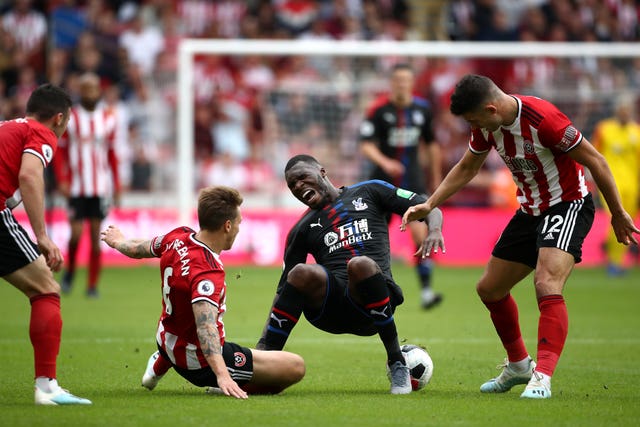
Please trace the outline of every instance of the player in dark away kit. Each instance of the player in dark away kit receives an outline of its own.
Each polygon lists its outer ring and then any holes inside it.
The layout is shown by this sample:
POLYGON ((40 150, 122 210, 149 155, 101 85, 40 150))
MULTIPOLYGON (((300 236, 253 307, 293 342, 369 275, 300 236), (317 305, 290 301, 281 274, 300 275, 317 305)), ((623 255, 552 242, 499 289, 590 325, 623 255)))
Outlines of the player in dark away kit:
MULTIPOLYGON (((398 63, 391 70, 389 81, 389 93, 377 99, 369 109, 360 127, 360 150, 364 157, 370 161, 373 167, 368 179, 378 179, 389 182, 398 187, 420 194, 426 194, 425 173, 429 173, 428 187, 433 190, 440 184, 442 177, 442 158, 440 145, 436 142, 432 124, 433 112, 427 100, 414 95, 415 78, 411 65, 404 63, 398 63)), ((416 259, 416 270, 421 286, 421 304, 423 308, 429 309, 438 305, 443 297, 432 289, 432 277, 433 263, 430 258, 416 259)), ((422 227, 410 226, 410 232, 417 248, 422 242, 422 227)))
MULTIPOLYGON (((330 182, 325 170, 314 157, 306 155, 297 155, 290 159, 285 168, 285 179, 290 190, 295 197, 310 208, 289 232, 284 257, 284 268, 268 321, 256 348, 271 350, 281 350, 303 312, 311 324, 320 329, 333 334, 348 333, 361 336, 379 335, 386 349, 390 374, 392 394, 406 394, 411 392, 410 376, 401 353, 393 313, 404 299, 401 289, 393 280, 390 268, 390 251, 387 219, 391 213, 401 214, 409 207, 424 201, 424 197, 379 180, 367 181, 348 187, 337 188, 330 182), (312 254, 317 264, 305 264, 308 254, 312 254)), ((441 231, 442 213, 434 210, 427 219, 428 229, 421 251, 423 256, 445 248, 441 231)))

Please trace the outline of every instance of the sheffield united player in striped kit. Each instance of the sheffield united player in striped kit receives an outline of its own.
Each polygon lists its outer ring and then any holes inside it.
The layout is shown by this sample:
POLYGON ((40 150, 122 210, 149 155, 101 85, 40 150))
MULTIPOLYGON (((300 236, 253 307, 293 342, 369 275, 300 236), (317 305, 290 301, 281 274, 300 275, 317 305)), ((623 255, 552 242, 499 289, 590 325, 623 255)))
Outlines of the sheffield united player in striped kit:
POLYGON ((270 352, 246 348, 226 340, 223 317, 227 307, 225 272, 219 253, 231 248, 237 235, 242 219, 240 208, 242 198, 237 190, 222 186, 203 188, 198 199, 198 220, 201 229, 197 232, 187 227, 179 227, 152 239, 126 238, 116 226, 109 226, 102 234, 102 239, 110 246, 127 256, 134 258, 160 258, 162 305, 162 312, 158 325, 156 337, 158 350, 150 356, 141 384, 149 390, 154 389, 166 372, 172 368, 195 386, 209 386, 219 393, 244 400, 250 394, 278 393, 301 380, 305 373, 304 360, 299 356, 289 352, 278 351, 270 352))
POLYGON ((47 235, 44 218, 44 168, 49 165, 57 148, 57 141, 67 126, 71 104, 69 95, 56 86, 45 84, 32 91, 26 107, 27 117, 0 123, 0 208, 0 276, 25 294, 31 302, 29 334, 34 351, 35 379, 35 404, 46 405, 91 404, 89 400, 77 397, 60 387, 56 378, 57 358, 61 340, 62 324, 60 309, 60 288, 51 271, 58 271, 64 260, 58 247, 47 235), (22 202, 37 242, 32 242, 26 231, 17 222, 11 210, 22 202))
POLYGON ((482 384, 481 393, 504 393, 517 384, 528 384, 520 397, 539 399, 551 397, 551 379, 566 340, 568 329, 568 313, 562 294, 564 285, 575 264, 580 262, 582 244, 593 223, 594 209, 592 198, 586 188, 583 166, 589 169, 612 214, 612 225, 619 242, 626 245, 637 241, 633 234, 640 232, 622 206, 619 194, 609 167, 605 160, 572 124, 569 119, 552 104, 537 97, 506 94, 485 76, 467 75, 459 81, 451 98, 450 112, 465 119, 472 127, 469 149, 426 202, 408 209, 403 217, 402 228, 410 221, 422 218, 469 182, 477 173, 492 147, 497 151, 511 171, 518 188, 517 196, 521 206, 504 230, 493 251, 485 271, 477 286, 478 295, 489 311, 493 323, 507 353, 507 362, 499 376, 482 384), (540 314, 538 326, 537 365, 526 350, 519 327, 517 305, 510 293, 511 289, 532 272, 540 314))
POLYGON ((67 266, 61 283, 63 292, 70 293, 76 267, 78 245, 81 238, 85 221, 89 223, 91 245, 89 256, 87 296, 97 297, 97 286, 101 268, 100 232, 101 222, 106 217, 110 196, 118 205, 120 192, 118 172, 118 162, 114 145, 114 136, 116 127, 115 118, 100 102, 101 90, 99 77, 92 73, 86 73, 80 77, 80 104, 72 108, 68 127, 60 142, 60 148, 54 164, 60 192, 68 199, 71 234, 68 245, 67 266))

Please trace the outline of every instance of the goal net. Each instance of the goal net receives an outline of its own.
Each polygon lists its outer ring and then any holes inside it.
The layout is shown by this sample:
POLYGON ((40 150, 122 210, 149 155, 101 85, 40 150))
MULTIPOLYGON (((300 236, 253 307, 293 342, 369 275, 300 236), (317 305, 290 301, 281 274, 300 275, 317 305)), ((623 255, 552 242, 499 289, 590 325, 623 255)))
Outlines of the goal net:
POLYGON ((448 113, 448 96, 459 78, 466 73, 483 74, 493 78, 506 92, 536 95, 554 102, 589 139, 596 121, 611 114, 614 101, 619 94, 640 94, 640 50, 636 44, 564 43, 504 43, 321 41, 299 40, 291 41, 186 39, 179 46, 176 145, 175 193, 181 220, 186 223, 195 205, 195 192, 204 185, 223 184, 239 187, 255 207, 285 207, 292 201, 282 179, 283 165, 292 154, 307 153, 315 156, 327 167, 335 185, 346 185, 364 178, 366 167, 358 151, 358 129, 369 104, 388 89, 388 71, 396 62, 408 62, 416 73, 416 94, 429 99, 435 114, 434 125, 437 142, 443 146, 445 173, 466 149, 468 131, 465 125, 448 113), (217 153, 214 161, 206 153, 212 143, 217 153))

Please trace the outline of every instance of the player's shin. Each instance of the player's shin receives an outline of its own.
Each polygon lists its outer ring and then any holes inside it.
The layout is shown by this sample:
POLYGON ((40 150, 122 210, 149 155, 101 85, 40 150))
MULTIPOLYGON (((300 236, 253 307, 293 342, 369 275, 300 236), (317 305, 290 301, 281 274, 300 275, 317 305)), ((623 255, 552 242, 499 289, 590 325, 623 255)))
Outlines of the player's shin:
POLYGON ((56 360, 58 355, 60 344, 62 325, 62 321, 60 311, 60 298, 58 294, 52 293, 38 295, 30 298, 31 306, 31 314, 29 332, 32 345, 34 349, 35 373, 36 377, 56 378, 56 360))
POLYGON ((287 282, 284 287, 277 300, 274 304, 271 311, 263 342, 261 344, 265 350, 282 350, 291 332, 297 323, 302 312, 304 303, 304 294, 299 291, 296 287, 287 282))
POLYGON ((521 333, 519 325, 519 317, 517 305, 511 294, 498 301, 492 302, 483 301, 489 312, 496 331, 502 342, 510 362, 517 362, 526 359, 528 355, 521 333))
POLYGON ((565 343, 568 332, 568 315, 566 305, 562 295, 548 295, 539 299, 538 303, 540 314, 538 329, 538 350, 537 354, 538 362, 536 369, 537 371, 552 377, 565 343))
POLYGON ((422 259, 417 262, 416 269, 423 289, 427 288, 431 289, 431 281, 433 265, 433 261, 430 259, 422 259))
POLYGON ((362 301, 364 310, 371 317, 386 350, 389 364, 399 361, 404 365, 404 359, 401 352, 398 340, 397 331, 390 302, 389 294, 385 278, 380 272, 355 284, 355 287, 362 301))
POLYGON ((90 253, 89 263, 88 280, 88 290, 95 290, 97 287, 99 277, 101 270, 102 261, 101 256, 101 250, 91 250, 90 253))

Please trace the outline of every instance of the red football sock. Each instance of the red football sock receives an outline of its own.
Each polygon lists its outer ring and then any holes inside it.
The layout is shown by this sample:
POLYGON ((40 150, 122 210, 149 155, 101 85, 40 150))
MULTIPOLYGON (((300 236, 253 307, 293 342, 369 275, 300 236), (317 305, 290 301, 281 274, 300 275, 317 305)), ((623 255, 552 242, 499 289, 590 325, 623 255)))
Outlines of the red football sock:
POLYGON ((536 370, 552 377, 565 343, 568 332, 568 315, 566 305, 562 295, 548 295, 539 299, 538 304, 540 312, 538 331, 537 365, 536 370))
POLYGON ((492 302, 482 301, 488 309, 496 331, 499 336, 506 351, 510 362, 516 362, 525 359, 528 355, 521 333, 519 325, 519 318, 517 305, 511 294, 498 301, 492 302))
POLYGON ((88 277, 88 289, 94 289, 97 287, 98 279, 100 274, 101 268, 101 251, 91 251, 90 254, 89 266, 88 277))
POLYGON ((172 366, 171 362, 168 360, 166 360, 161 353, 154 363, 153 368, 154 373, 158 376, 161 376, 167 373, 172 366))
POLYGON ((56 378, 56 361, 60 345, 62 326, 62 322, 60 310, 60 298, 58 294, 52 293, 38 295, 30 298, 31 306, 31 312, 29 334, 34 351, 35 377, 39 377, 56 378))

